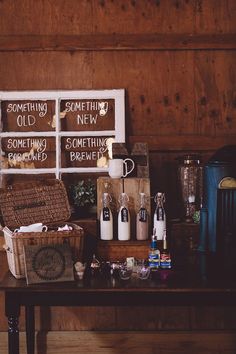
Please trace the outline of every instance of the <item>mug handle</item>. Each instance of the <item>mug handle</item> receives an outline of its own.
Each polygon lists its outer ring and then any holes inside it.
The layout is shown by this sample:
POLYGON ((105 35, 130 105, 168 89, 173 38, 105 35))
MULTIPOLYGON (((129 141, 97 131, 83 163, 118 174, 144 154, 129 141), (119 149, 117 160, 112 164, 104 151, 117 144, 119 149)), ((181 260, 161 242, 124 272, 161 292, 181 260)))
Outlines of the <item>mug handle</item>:
POLYGON ((45 225, 43 225, 42 230, 42 232, 46 232, 48 229, 49 228, 45 225))
POLYGON ((123 161, 125 168, 125 172, 123 176, 124 177, 125 177, 132 172, 135 166, 135 164, 133 160, 129 158, 127 158, 124 160, 123 161), (128 170, 128 162, 131 162, 131 166, 130 170, 128 170))

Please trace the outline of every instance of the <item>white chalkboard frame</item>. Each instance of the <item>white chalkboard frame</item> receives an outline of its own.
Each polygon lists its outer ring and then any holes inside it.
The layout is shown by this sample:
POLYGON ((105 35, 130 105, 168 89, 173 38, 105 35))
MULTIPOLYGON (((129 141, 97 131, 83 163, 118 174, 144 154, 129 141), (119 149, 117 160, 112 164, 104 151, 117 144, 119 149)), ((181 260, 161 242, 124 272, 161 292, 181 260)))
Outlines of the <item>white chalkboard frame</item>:
POLYGON ((50 173, 55 174, 56 178, 60 178, 62 173, 94 173, 107 172, 107 167, 69 167, 61 168, 61 150, 60 143, 61 137, 66 136, 114 136, 116 142, 125 143, 125 89, 113 89, 111 90, 93 90, 51 91, 0 91, 0 102, 6 100, 55 100, 56 114, 56 127, 55 131, 51 131, 9 132, 2 132, 1 109, 0 110, 1 133, 0 138, 7 137, 23 137, 30 136, 35 137, 40 136, 51 137, 55 137, 56 141, 56 164, 55 168, 20 169, 14 168, 9 168, 7 169, 1 168, 1 158, 0 161, 0 174, 39 174, 50 173), (60 131, 60 100, 65 100, 67 99, 114 99, 115 103, 115 130, 91 131, 60 131))

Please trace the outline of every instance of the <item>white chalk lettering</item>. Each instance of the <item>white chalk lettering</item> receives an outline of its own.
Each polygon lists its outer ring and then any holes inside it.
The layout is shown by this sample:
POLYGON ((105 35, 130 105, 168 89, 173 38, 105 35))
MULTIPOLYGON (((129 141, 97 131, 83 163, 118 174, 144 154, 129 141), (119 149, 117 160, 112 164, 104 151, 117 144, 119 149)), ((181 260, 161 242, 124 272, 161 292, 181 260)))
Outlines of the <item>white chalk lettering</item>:
POLYGON ((45 153, 38 152, 34 153, 8 153, 8 161, 24 162, 28 162, 39 161, 43 162, 47 159, 48 155, 45 153))
POLYGON ((106 142, 108 138, 100 137, 91 137, 77 138, 73 138, 67 137, 66 140, 65 149, 67 150, 79 148, 89 148, 104 147, 106 146, 106 142))
POLYGON ((100 153, 101 152, 95 151, 97 152, 93 151, 89 152, 87 151, 77 152, 71 151, 70 154, 70 161, 81 161, 79 162, 86 161, 91 161, 91 160, 95 161, 102 157, 100 153))
POLYGON ((77 115, 77 124, 79 125, 96 124, 97 122, 98 115, 97 114, 94 116, 91 114, 84 114, 80 115, 77 115))
POLYGON ((47 146, 47 140, 44 138, 34 138, 36 139, 28 138, 9 138, 7 141, 7 149, 11 150, 13 149, 18 150, 19 148, 26 149, 33 149, 37 151, 38 152, 43 152, 46 150, 47 146))
POLYGON ((100 110, 105 108, 107 111, 108 107, 108 101, 99 102, 99 101, 94 100, 92 101, 75 101, 77 102, 71 101, 67 101, 65 104, 65 112, 88 111, 100 111, 100 110))
POLYGON ((30 102, 26 103, 9 103, 7 106, 7 111, 8 113, 15 112, 13 113, 24 112, 39 112, 39 116, 42 117, 44 117, 47 113, 48 109, 47 104, 46 102, 30 102))
POLYGON ((16 121, 18 126, 20 127, 24 126, 22 127, 30 126, 34 125, 36 121, 36 118, 32 115, 19 115, 18 117, 17 115, 16 121))

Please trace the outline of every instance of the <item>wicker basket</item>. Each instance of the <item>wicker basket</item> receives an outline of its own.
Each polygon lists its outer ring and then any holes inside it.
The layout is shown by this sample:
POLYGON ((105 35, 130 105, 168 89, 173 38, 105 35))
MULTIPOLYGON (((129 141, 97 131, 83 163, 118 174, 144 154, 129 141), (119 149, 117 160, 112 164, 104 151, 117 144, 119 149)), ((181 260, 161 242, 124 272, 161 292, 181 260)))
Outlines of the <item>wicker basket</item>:
POLYGON ((65 243, 70 244, 74 261, 81 260, 83 256, 84 232, 80 226, 66 222, 73 229, 70 231, 57 231, 58 227, 62 225, 70 216, 70 209, 66 191, 62 182, 57 180, 46 181, 44 185, 38 184, 29 186, 25 188, 20 187, 19 185, 13 188, 5 190, 0 190, 0 203, 2 216, 6 226, 3 229, 5 241, 5 249, 7 253, 7 258, 10 271, 17 279, 21 278, 25 278, 24 246, 29 245, 38 245, 61 244, 65 243), (48 226, 48 232, 18 232, 10 231, 22 225, 27 225, 40 222, 48 226))
POLYGON ((0 206, 3 220, 5 225, 12 229, 16 228, 21 225, 27 225, 39 222, 46 223, 50 223, 64 221, 68 220, 70 216, 70 208, 66 190, 62 181, 55 179, 51 180, 47 180, 43 183, 32 183, 28 185, 20 183, 6 189, 0 189, 0 206))
POLYGON ((5 243, 4 247, 7 253, 8 266, 11 272, 17 279, 21 278, 25 278, 25 269, 24 250, 24 246, 29 245, 38 245, 61 244, 68 244, 71 246, 73 258, 73 261, 75 261, 82 258, 84 235, 83 229, 81 227, 71 223, 66 223, 73 227, 73 231, 56 231, 57 227, 55 224, 55 231, 53 230, 45 232, 31 232, 33 233, 20 232, 16 233, 11 231, 8 227, 4 227, 3 231, 4 233, 5 243))

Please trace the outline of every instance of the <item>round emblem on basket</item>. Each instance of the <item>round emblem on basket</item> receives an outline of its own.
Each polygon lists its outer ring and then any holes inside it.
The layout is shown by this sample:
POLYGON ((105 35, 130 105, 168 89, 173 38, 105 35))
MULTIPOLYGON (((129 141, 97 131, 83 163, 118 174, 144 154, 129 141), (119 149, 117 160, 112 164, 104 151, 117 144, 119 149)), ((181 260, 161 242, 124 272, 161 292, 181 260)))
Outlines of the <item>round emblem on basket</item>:
POLYGON ((64 255, 56 248, 52 246, 47 246, 40 248, 35 254, 32 260, 32 267, 34 271, 40 279, 47 280, 55 280, 61 277, 65 270, 65 263, 66 263, 64 255))

